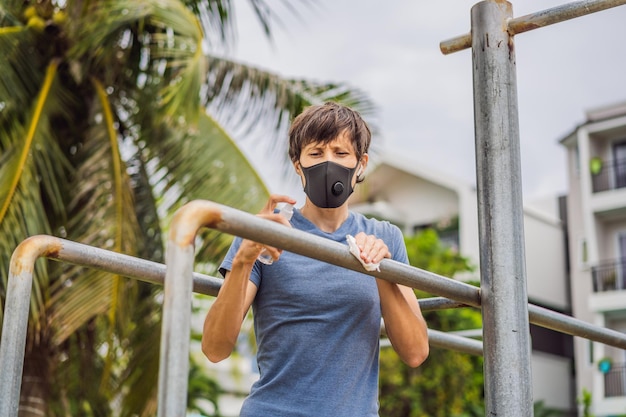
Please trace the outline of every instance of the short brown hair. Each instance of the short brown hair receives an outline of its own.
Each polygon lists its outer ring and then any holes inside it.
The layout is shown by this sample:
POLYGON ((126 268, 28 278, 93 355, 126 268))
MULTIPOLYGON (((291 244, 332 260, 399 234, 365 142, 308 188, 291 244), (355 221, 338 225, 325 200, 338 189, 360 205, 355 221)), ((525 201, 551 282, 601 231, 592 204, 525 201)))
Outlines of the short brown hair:
POLYGON ((293 163, 299 161, 302 149, 307 145, 315 142, 328 143, 332 141, 345 131, 348 135, 354 147, 358 161, 368 151, 371 140, 371 133, 367 123, 363 120, 358 112, 346 106, 332 102, 308 107, 299 115, 295 118, 289 130, 289 155, 293 163))

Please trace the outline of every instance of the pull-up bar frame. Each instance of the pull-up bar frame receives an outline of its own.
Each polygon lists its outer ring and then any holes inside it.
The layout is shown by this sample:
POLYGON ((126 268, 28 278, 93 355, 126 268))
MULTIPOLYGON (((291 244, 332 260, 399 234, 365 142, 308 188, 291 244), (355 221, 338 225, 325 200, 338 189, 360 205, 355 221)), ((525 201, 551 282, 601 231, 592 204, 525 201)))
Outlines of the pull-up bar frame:
MULTIPOLYGON (((550 25, 619 6, 626 4, 626 0, 592 0, 588 1, 577 1, 553 8, 515 18, 507 18, 505 21, 507 31, 511 36, 550 25)), ((472 47, 472 36, 470 32, 441 42, 440 47, 441 52, 446 55, 472 47)))
MULTIPOLYGON (((66 263, 88 267, 154 284, 164 284, 166 272, 165 265, 47 235, 38 235, 25 240, 14 251, 10 266, 4 318, 0 343, 0 416, 16 417, 18 413, 20 392, 28 321, 28 314, 34 266, 38 258, 46 258, 66 263)), ((474 355, 482 355, 482 342, 438 331, 429 330, 429 341, 432 346, 450 349, 474 355)), ((222 284, 222 279, 194 272, 192 276, 192 290, 197 293, 216 296, 222 284)), ((462 307, 464 304, 443 297, 434 297, 418 300, 423 311, 462 307)), ((162 393, 171 390, 183 383, 187 385, 187 375, 179 374, 160 389, 162 393)), ((176 337, 185 338, 185 332, 174 330, 176 337)), ((171 327, 164 327, 164 332, 171 333, 171 327)), ((178 352, 178 356, 185 358, 186 354, 178 352)))
MULTIPOLYGON (((181 208, 177 213, 172 224, 168 242, 168 265, 165 265, 46 235, 34 236, 21 243, 13 253, 10 267, 2 335, 0 342, 0 416, 17 417, 33 271, 36 260, 41 257, 100 270, 156 284, 165 283, 164 315, 175 316, 177 320, 163 320, 160 375, 168 375, 171 379, 159 378, 159 415, 184 415, 186 404, 187 373, 183 372, 168 372, 163 370, 178 366, 188 367, 188 346, 182 347, 173 344, 180 339, 188 341, 191 316, 189 288, 198 293, 217 295, 223 280, 201 274, 183 272, 187 265, 193 265, 193 245, 198 229, 207 227, 282 248, 350 269, 439 295, 447 294, 452 298, 436 297, 418 300, 423 311, 469 306, 480 307, 480 289, 446 277, 390 260, 382 260, 379 273, 365 272, 361 265, 350 253, 346 245, 285 227, 233 208, 206 201, 194 201, 181 208)), ((541 326, 621 348, 626 348, 626 335, 581 321, 534 305, 529 305, 530 321, 541 326)), ((470 354, 480 354, 483 350, 483 343, 451 334, 429 330, 429 342, 434 346, 452 349, 470 354)))
MULTIPOLYGON (((591 325, 567 316, 527 304, 522 211, 519 134, 513 36, 528 30, 624 4, 626 0, 582 1, 512 20, 512 4, 499 0, 486 0, 475 5, 471 10, 472 26, 470 34, 440 44, 441 52, 448 53, 473 47, 474 101, 480 241, 483 250, 481 254, 481 289, 389 260, 382 260, 380 273, 373 274, 362 270, 360 263, 341 244, 285 227, 230 208, 203 201, 189 203, 177 212, 172 223, 168 244, 159 381, 159 417, 185 415, 188 365, 189 342, 191 294, 194 287, 194 241, 200 227, 208 227, 268 244, 445 297, 468 306, 481 307, 484 326, 486 415, 505 415, 509 417, 532 417, 529 322, 617 347, 626 349, 626 334, 591 325)), ((20 245, 12 257, 0 351, 0 416, 17 416, 25 344, 28 309, 34 263, 39 256, 61 258, 67 249, 79 244, 49 239, 49 245, 39 246, 29 239, 20 245)), ((132 270, 140 276, 145 276, 125 259, 111 268, 111 272, 127 275, 121 270, 132 270)), ((106 251, 90 248, 96 260, 104 260, 106 251)), ((152 265, 142 264, 152 271, 151 279, 163 272, 152 265)), ((85 261, 80 255, 67 255, 77 263, 85 261)))
POLYGON ((485 409, 488 416, 527 417, 533 415, 531 376, 531 347, 528 317, 524 238, 520 146, 514 35, 520 33, 601 10, 625 4, 626 0, 604 0, 582 1, 514 19, 511 2, 499 0, 486 0, 474 5, 471 10, 471 34, 440 43, 440 49, 445 54, 472 47, 472 57, 477 188, 481 277, 485 384, 485 409))

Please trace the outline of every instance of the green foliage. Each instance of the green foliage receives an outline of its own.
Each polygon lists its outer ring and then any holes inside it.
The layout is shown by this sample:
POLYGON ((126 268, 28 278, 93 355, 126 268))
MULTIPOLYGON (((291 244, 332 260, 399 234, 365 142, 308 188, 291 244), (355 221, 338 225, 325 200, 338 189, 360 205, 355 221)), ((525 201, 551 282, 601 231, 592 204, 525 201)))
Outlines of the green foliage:
MULTIPOLYGON (((467 415, 467 410, 481 409, 483 400, 483 390, 482 357, 478 357, 443 349, 431 349, 429 357, 419 368, 411 368, 402 363, 391 349, 381 350, 381 373, 380 414, 391 417, 446 417, 467 415)), ((468 272, 472 270, 467 260, 449 248, 443 247, 435 230, 426 230, 417 235, 405 238, 410 262, 413 266, 446 276, 452 276, 458 272, 468 272)), ((430 328, 446 332, 460 330, 481 328, 481 312, 468 308, 463 308, 423 313, 430 328)), ((419 297, 426 297, 430 295, 419 292, 419 297)))
POLYGON ((534 417, 558 417, 562 415, 560 411, 552 409, 546 406, 545 405, 544 401, 538 401, 534 403, 534 414, 533 412, 534 417))
MULTIPOLYGON (((177 0, 11 0, 0 5, 0 182, 0 325, 3 320, 11 254, 29 235, 46 234, 163 263, 165 244, 163 234, 175 210, 191 199, 207 199, 248 212, 257 212, 267 200, 268 189, 235 142, 255 127, 264 149, 283 142, 287 122, 307 105, 333 99, 366 111, 372 107, 365 95, 344 85, 291 80, 210 54, 234 37, 231 1, 177 0)), ((107 273, 61 263, 38 262, 33 280, 22 394, 30 414, 51 416, 82 415, 150 416, 156 414, 156 403, 162 288, 107 273)), ((210 267, 221 259, 232 237, 203 231, 197 254, 198 262, 210 267)), ((262 0, 252 3, 268 33, 274 6, 262 0)), ((289 165, 287 153, 268 152, 274 163, 289 165)), ((190 383, 194 388, 210 390, 211 384, 201 379, 190 383)))
MULTIPOLYGON (((557 410, 552 409, 545 406, 543 401, 538 401, 533 404, 533 417, 559 417, 563 415, 563 413, 557 410)), ((483 405, 472 404, 465 412, 456 417, 484 417, 486 414, 483 405)))
POLYGON ((591 412, 592 399, 592 395, 591 392, 584 388, 583 387, 582 394, 582 398, 579 399, 578 402, 583 405, 583 417, 594 417, 594 416, 591 412))
POLYGON ((470 263, 468 259, 461 256, 452 249, 441 244, 437 232, 433 229, 426 229, 420 233, 409 237, 405 237, 405 243, 407 248, 407 252, 411 265, 423 269, 448 277, 452 277, 459 272, 471 272, 475 269, 470 263))
POLYGON ((190 365, 189 382, 187 394, 187 398, 188 410, 192 412, 197 412, 204 416, 219 417, 221 416, 218 404, 218 400, 221 390, 217 382, 211 378, 208 377, 202 367, 196 362, 192 356, 190 359, 190 365), (206 401, 212 405, 212 410, 208 410, 202 403, 206 401))

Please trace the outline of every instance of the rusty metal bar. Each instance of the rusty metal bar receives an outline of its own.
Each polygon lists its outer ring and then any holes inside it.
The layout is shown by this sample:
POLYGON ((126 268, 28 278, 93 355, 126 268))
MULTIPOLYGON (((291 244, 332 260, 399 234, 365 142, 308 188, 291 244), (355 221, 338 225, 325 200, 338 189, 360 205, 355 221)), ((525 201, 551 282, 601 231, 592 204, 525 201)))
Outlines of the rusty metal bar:
MULTIPOLYGON (((0 343, 0 416, 17 416, 27 328, 28 313, 33 271, 36 260, 41 257, 100 270, 154 284, 163 285, 166 273, 166 265, 106 250, 51 236, 39 235, 28 238, 17 247, 12 256, 8 284, 2 335, 0 343)), ((216 296, 222 284, 222 279, 194 272, 193 277, 193 292, 216 296)), ((460 303, 444 298, 434 297, 430 299, 419 300, 421 308, 425 311, 464 306, 460 303)), ((462 341, 454 340, 446 341, 446 335, 442 334, 432 341, 432 346, 445 348, 458 345, 459 349, 463 349, 462 341)), ((476 346, 472 345, 462 351, 476 352, 476 346)))
POLYGON ((511 36, 532 30, 586 15, 611 8, 626 4, 626 0, 585 0, 566 4, 542 11, 515 18, 508 21, 508 30, 511 36))
MULTIPOLYGON (((447 349, 477 356, 482 356, 483 352, 483 345, 480 341, 459 335, 428 329, 428 333, 429 345, 447 349)), ((389 339, 381 339, 381 348, 391 346, 389 339)))
MULTIPOLYGON (((506 22, 508 31, 511 36, 564 21, 626 4, 626 0, 587 0, 574 2, 515 18, 511 18, 506 22)), ((440 49, 443 54, 450 54, 472 47, 471 32, 440 42, 440 49)))
MULTIPOLYGON (((165 265, 50 236, 40 235, 28 238, 17 247, 12 256, 9 273, 2 331, 2 337, 0 341, 0 416, 18 416, 18 411, 28 319, 28 314, 35 261, 40 257, 44 257, 93 268, 153 283, 163 283, 166 270, 165 265)), ((194 272, 193 279, 194 291, 215 295, 219 290, 222 280, 194 272)))

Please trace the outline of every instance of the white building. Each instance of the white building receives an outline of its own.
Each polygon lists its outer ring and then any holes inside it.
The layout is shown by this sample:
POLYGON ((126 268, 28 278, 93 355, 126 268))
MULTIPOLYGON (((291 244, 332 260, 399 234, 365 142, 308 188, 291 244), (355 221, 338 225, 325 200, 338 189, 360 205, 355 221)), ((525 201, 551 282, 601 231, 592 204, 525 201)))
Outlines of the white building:
MULTIPOLYGON (((470 181, 456 179, 435 170, 431 167, 422 166, 402 155, 386 153, 372 161, 364 182, 357 187, 351 199, 351 208, 365 214, 388 220, 402 228, 405 234, 411 234, 426 227, 458 223, 458 227, 441 236, 442 241, 454 247, 474 265, 479 266, 480 251, 478 235, 477 197, 475 188, 470 181)), ((543 203, 540 208, 524 207, 528 298, 530 302, 564 313, 570 314, 570 301, 566 265, 566 245, 563 224, 559 216, 559 201, 555 196, 548 210, 543 203)), ((535 401, 543 400, 545 406, 573 413, 576 408, 574 386, 572 337, 532 325, 531 330, 533 349, 533 391, 535 401)), ((472 276, 478 278, 479 272, 472 276)))
MULTIPOLYGON (((588 322, 626 333, 626 103, 618 105, 594 110, 587 112, 587 120, 561 141, 567 150, 569 189, 567 208, 568 216, 569 253, 572 294, 572 308, 574 316, 588 322)), ((592 393, 594 416, 605 417, 626 414, 626 351, 576 338, 575 345, 577 393, 584 389, 592 393), (609 357, 609 365, 601 371, 601 361, 609 357)))

